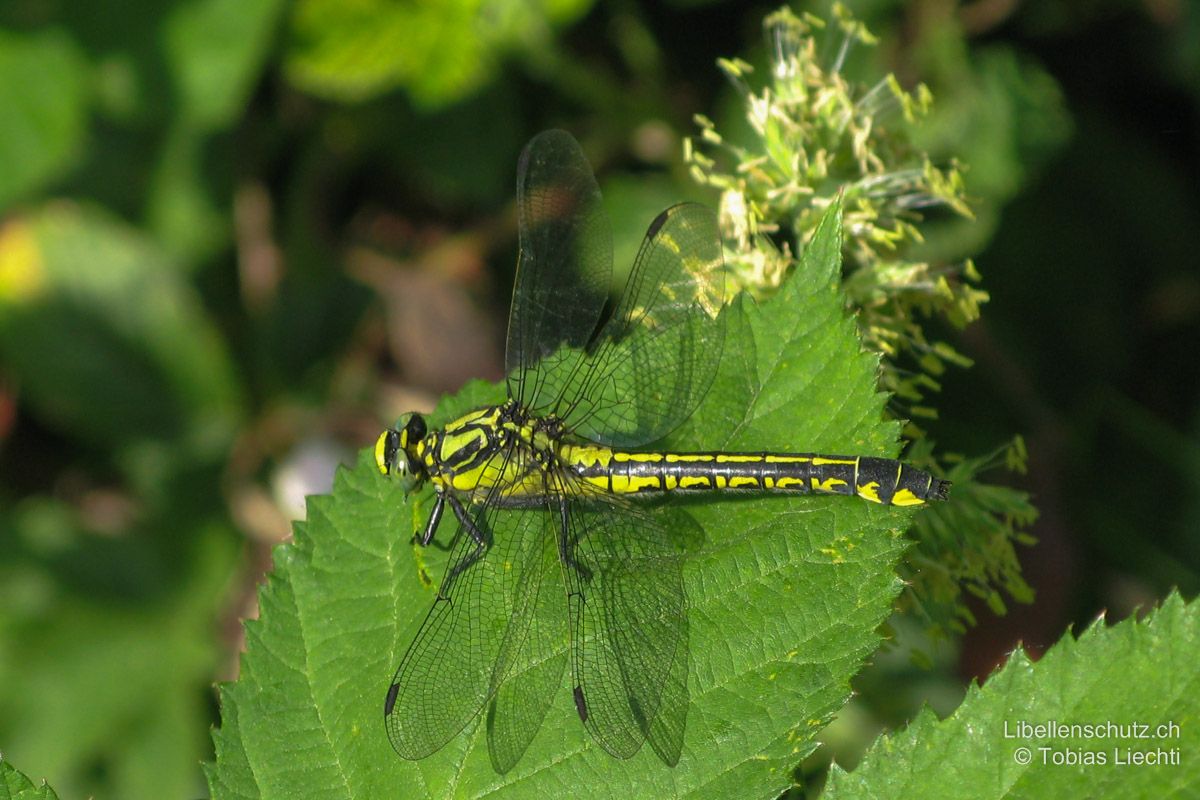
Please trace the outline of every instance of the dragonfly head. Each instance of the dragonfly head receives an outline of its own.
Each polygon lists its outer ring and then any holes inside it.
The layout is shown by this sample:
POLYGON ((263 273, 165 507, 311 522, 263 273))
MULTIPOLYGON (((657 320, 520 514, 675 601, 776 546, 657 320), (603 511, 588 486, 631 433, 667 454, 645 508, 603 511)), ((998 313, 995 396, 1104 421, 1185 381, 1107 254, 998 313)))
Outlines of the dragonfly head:
POLYGON ((424 479, 425 475, 418 451, 418 445, 426 434, 426 425, 422 414, 410 413, 401 417, 395 427, 383 431, 376 442, 375 451, 376 465, 382 475, 399 475, 404 481, 407 488, 413 488, 424 479))

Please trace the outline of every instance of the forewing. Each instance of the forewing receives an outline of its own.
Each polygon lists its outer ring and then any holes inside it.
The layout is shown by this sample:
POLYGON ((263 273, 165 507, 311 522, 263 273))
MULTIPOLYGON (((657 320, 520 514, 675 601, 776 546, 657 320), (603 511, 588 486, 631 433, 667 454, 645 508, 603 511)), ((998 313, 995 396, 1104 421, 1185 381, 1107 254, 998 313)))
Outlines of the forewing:
MULTIPOLYGON (((477 556, 475 539, 456 520, 448 571, 437 599, 397 669, 384 707, 388 737, 399 756, 419 760, 439 749, 474 718, 504 678, 515 652, 519 651, 536 606, 543 569, 543 549, 554 542, 550 519, 544 508, 502 509, 486 502, 466 508, 489 545, 477 556)), ((501 469, 505 459, 513 457, 512 451, 496 455, 488 468, 501 469)), ((443 528, 453 515, 448 511, 443 519, 443 528)))
POLYGON ((672 766, 679 758, 687 709, 688 628, 682 576, 682 543, 698 535, 697 525, 684 511, 669 507, 650 509, 592 501, 568 503, 564 566, 568 595, 568 616, 571 626, 573 690, 577 711, 594 739, 610 754, 624 759, 634 755, 648 738, 662 760, 672 766))
POLYGON ((720 235, 714 213, 698 204, 680 204, 667 209, 653 221, 643 242, 616 310, 589 348, 585 366, 572 374, 557 410, 569 429, 591 440, 613 446, 638 446, 661 438, 687 419, 703 397, 716 373, 724 341, 724 317, 720 313, 725 301, 725 276, 720 235))
POLYGON ((562 387, 577 363, 578 354, 596 330, 609 289, 612 259, 611 233, 597 183, 577 141, 564 131, 549 130, 533 138, 523 151, 518 170, 518 203, 520 252, 510 312, 506 356, 509 395, 523 407, 543 409, 561 396, 562 387), (564 353, 576 352, 564 360, 564 353))

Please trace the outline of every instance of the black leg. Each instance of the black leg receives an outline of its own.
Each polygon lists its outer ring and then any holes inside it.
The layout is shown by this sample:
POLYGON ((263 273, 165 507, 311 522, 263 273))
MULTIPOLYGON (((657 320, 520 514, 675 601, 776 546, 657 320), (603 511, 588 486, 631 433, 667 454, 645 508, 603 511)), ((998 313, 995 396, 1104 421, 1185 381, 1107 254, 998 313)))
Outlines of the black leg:
POLYGON ((487 547, 487 540, 482 531, 475 525, 474 521, 467 512, 465 508, 457 498, 450 494, 449 501, 456 517, 462 526, 477 544, 477 549, 487 547))
POLYGON ((428 546, 433 539, 440 522, 443 513, 445 502, 445 495, 438 493, 436 497, 435 504, 423 534, 419 533, 414 533, 414 541, 419 543, 423 546, 428 546))
POLYGON ((450 582, 480 559, 486 551, 488 544, 486 536, 475 524, 471 517, 460 501, 452 495, 444 495, 448 500, 452 509, 462 528, 471 538, 475 543, 475 549, 453 567, 447 575, 442 588, 443 596, 450 582))

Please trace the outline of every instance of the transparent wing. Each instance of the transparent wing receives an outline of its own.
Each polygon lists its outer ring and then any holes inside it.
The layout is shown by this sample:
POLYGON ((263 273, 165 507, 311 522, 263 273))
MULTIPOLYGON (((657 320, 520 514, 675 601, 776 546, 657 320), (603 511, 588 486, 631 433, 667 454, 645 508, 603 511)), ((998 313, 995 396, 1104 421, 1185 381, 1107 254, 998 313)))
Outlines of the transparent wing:
POLYGON ((588 353, 561 380, 558 402, 550 409, 565 421, 567 429, 588 439, 613 446, 638 446, 661 438, 685 420, 697 406, 713 380, 723 349, 725 281, 720 234, 713 212, 697 204, 679 204, 663 212, 651 223, 615 312, 589 346, 588 353))
POLYGON ((578 143, 565 131, 553 130, 540 133, 524 148, 518 168, 518 203, 520 252, 510 312, 506 356, 509 396, 526 408, 542 408, 560 396, 564 365, 552 357, 564 348, 583 349, 596 330, 609 289, 612 260, 611 234, 597 183, 578 143))
POLYGON ((568 628, 563 606, 562 574, 556 548, 546 547, 544 551, 542 580, 529 628, 512 660, 508 674, 497 690, 489 707, 487 722, 488 751, 494 769, 501 774, 508 772, 519 760, 541 726, 552 700, 557 696, 568 655, 568 628))
POLYGON ((635 754, 647 739, 663 761, 673 766, 679 759, 687 710, 688 626, 682 575, 682 543, 701 534, 697 525, 684 511, 666 506, 649 510, 630 505, 612 506, 602 502, 564 502, 567 520, 562 550, 568 598, 575 705, 582 720, 594 739, 610 754, 625 759, 635 754))
MULTIPOLYGON (((547 548, 553 558, 556 520, 544 508, 500 509, 486 502, 465 509, 488 544, 480 553, 475 540, 457 519, 448 570, 439 595, 397 669, 384 707, 388 737, 399 756, 419 760, 442 747, 474 718, 502 682, 522 644, 537 604, 547 548)), ((495 455, 488 469, 502 470, 506 458, 522 457, 511 451, 495 455)))

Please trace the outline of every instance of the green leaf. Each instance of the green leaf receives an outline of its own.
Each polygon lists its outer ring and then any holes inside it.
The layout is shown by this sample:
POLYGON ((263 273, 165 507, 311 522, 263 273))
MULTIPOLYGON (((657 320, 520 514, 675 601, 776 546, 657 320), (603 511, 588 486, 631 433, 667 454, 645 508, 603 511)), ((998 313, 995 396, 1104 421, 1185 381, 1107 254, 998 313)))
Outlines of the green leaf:
POLYGON ((69 37, 55 29, 43 33, 18 35, 0 30, 0 108, 4 109, 4 123, 0 128, 0 208, 8 207, 14 200, 31 194, 64 173, 79 153, 86 127, 85 61, 69 37))
POLYGON ((24 775, 15 769, 0 756, 0 800, 57 800, 57 794, 43 781, 42 786, 36 786, 24 775))
POLYGON ((51 205, 0 227, 0 357, 22 388, 23 398, 43 419, 98 445, 150 438, 170 439, 193 433, 214 445, 227 439, 238 413, 238 386, 226 351, 193 291, 169 262, 135 231, 96 210, 64 203, 51 205))
POLYGON ((190 127, 217 129, 228 127, 240 116, 257 76, 270 53, 271 37, 283 7, 282 0, 194 0, 176 5, 164 18, 164 52, 177 89, 180 117, 190 127))
POLYGON ((1122 797, 1160 798, 1189 795, 1200 783, 1200 767, 1194 758, 1200 737, 1200 609, 1172 593, 1159 609, 1140 621, 1131 618, 1108 628, 1100 618, 1077 639, 1067 636, 1035 663, 1021 649, 981 687, 972 686, 958 711, 941 722, 927 709, 905 731, 879 739, 853 774, 834 766, 826 792, 826 798, 962 797, 966 786, 973 798, 1122 797), (1030 731, 1020 726, 1100 726, 1097 736, 1080 729, 1030 731), (1146 724, 1147 733, 1165 738, 1135 738, 1132 729, 1112 728, 1108 725, 1146 724), (1140 753, 1153 754, 1160 764, 1129 764, 1140 753))
POLYGON ((200 778, 197 762, 210 751, 203 732, 211 716, 209 687, 222 652, 213 636, 213 621, 223 612, 238 545, 232 533, 208 522, 199 531, 182 522, 167 531, 188 543, 175 551, 170 584, 155 591, 145 585, 162 565, 138 552, 149 532, 133 533, 126 542, 96 542, 63 505, 33 498, 17 505, 3 532, 6 545, 0 568, 0 684, 0 738, 6 753, 39 775, 50 776, 64 797, 138 798, 196 797, 200 778), (140 593, 140 603, 84 582, 62 579, 87 568, 78 562, 88 557, 100 569, 122 554, 131 557, 119 589, 140 593), (39 561, 11 547, 14 540, 49 553, 39 561))
POLYGON ((230 127, 241 117, 256 81, 270 53, 271 41, 283 10, 282 0, 191 0, 161 14, 161 51, 173 83, 172 114, 146 194, 147 223, 158 239, 179 259, 194 263, 212 255, 230 239, 227 210, 219 207, 205 178, 211 170, 204 147, 209 133, 230 127))
MULTIPOLYGON (((365 452, 356 468, 339 472, 332 496, 310 498, 308 521, 297 526, 294 542, 276 549, 274 573, 261 594, 261 618, 247 623, 248 641, 239 681, 222 689, 223 725, 214 735, 218 761, 208 772, 214 798, 324 797, 635 796, 776 796, 790 785, 790 771, 813 746, 812 737, 849 697, 849 680, 880 641, 875 629, 887 617, 900 586, 893 569, 905 546, 901 533, 910 515, 845 497, 741 498, 687 504, 707 533, 686 566, 691 646, 689 713, 682 757, 676 769, 665 768, 648 747, 626 762, 612 758, 591 742, 578 719, 565 681, 554 698, 545 722, 522 760, 505 776, 495 775, 488 760, 485 726, 475 722, 435 755, 416 763, 403 761, 390 751, 381 710, 392 673, 430 606, 445 564, 443 551, 409 544, 429 513, 429 489, 406 500, 397 486, 378 475, 365 452)), ((669 439, 674 447, 896 453, 897 425, 879 421, 883 399, 873 388, 877 357, 863 353, 836 288, 840 231, 836 207, 822 225, 796 275, 776 298, 760 306, 742 299, 731 307, 722 370, 696 416, 669 439)), ((461 397, 445 401, 431 419, 433 425, 502 395, 502 388, 474 383, 461 397)))
POLYGON ((591 5, 590 0, 545 0, 536 4, 511 0, 441 0, 419 3, 397 3, 386 0, 361 0, 352 4, 334 0, 301 0, 294 12, 286 69, 291 80, 301 88, 327 98, 342 101, 362 101, 399 86, 405 88, 419 105, 445 106, 466 96, 494 74, 494 63, 505 48, 523 45, 527 47, 545 46, 541 41, 523 42, 531 31, 542 31, 577 18, 591 5))
POLYGON ((205 138, 200 130, 177 122, 163 139, 158 162, 149 178, 146 195, 146 227, 173 260, 183 264, 194 264, 212 256, 230 240, 231 230, 227 209, 218 206, 205 179, 204 147, 205 138))
POLYGON ((192 433, 219 444, 231 433, 238 411, 238 388, 229 357, 193 290, 182 279, 180 272, 137 232, 96 209, 59 202, 8 222, 0 231, 0 352, 9 375, 17 380, 24 400, 45 421, 97 445, 151 438, 168 439, 192 433))

